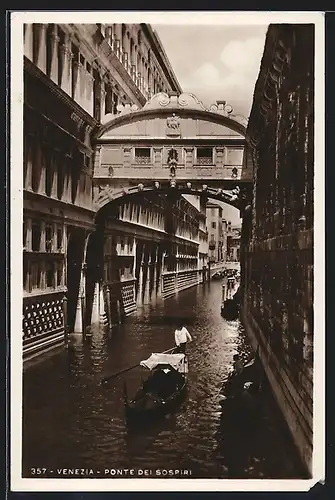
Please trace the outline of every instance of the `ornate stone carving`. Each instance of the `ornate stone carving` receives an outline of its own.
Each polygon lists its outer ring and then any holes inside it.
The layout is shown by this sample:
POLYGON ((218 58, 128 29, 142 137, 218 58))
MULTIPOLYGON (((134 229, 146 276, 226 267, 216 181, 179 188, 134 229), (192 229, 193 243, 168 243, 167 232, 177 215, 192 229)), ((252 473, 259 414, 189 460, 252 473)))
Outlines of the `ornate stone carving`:
POLYGON ((174 112, 172 116, 167 118, 166 125, 166 135, 169 136, 180 136, 180 119, 178 118, 174 112))

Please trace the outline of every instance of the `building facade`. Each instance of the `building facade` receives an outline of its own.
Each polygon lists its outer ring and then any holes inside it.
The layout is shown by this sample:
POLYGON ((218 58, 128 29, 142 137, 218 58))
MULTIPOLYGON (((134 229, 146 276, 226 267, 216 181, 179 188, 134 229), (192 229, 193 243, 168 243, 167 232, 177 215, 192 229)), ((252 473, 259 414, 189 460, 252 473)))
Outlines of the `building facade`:
POLYGON ((223 227, 222 214, 223 212, 222 207, 212 202, 208 202, 206 208, 206 216, 208 236, 209 262, 214 263, 224 261, 223 231, 223 227))
POLYGON ((249 148, 255 166, 253 201, 244 216, 242 230, 242 250, 243 320, 248 334, 259 353, 268 378, 305 464, 312 472, 313 434, 313 295, 314 159, 314 25, 269 25, 264 53, 255 92, 247 133, 249 148))
POLYGON ((227 247, 226 260, 232 262, 239 262, 240 260, 240 253, 241 233, 241 229, 238 227, 229 227, 228 225, 229 230, 228 230, 226 238, 227 240, 227 247))
MULTIPOLYGON (((103 226, 98 224, 97 232, 102 231, 104 239, 102 259, 103 273, 98 277, 100 301, 107 305, 102 313, 111 326, 121 321, 123 317, 134 311, 138 305, 155 302, 158 298, 166 298, 188 287, 199 283, 204 279, 200 243, 201 234, 199 230, 203 215, 196 207, 181 196, 170 196, 157 193, 156 196, 141 195, 129 197, 122 202, 110 207, 108 215, 103 219, 103 226)), ((96 251, 93 258, 97 258, 96 251)))
POLYGON ((24 107, 23 248, 23 349, 25 357, 32 356, 42 348, 51 347, 63 341, 65 330, 74 331, 77 323, 83 324, 80 290, 85 284, 86 254, 91 233, 95 230, 92 180, 93 174, 93 156, 92 134, 108 116, 117 116, 120 107, 131 106, 142 107, 151 94, 158 91, 182 92, 156 34, 149 25, 45 24, 24 24, 24 107))

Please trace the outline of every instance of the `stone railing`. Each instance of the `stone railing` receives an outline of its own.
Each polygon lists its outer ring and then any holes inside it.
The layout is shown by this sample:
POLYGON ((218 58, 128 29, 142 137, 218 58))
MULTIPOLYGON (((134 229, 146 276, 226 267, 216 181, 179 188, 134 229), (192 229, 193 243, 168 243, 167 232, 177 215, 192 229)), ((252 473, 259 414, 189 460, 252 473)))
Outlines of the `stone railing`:
POLYGON ((125 315, 126 315, 130 314, 136 310, 136 306, 135 285, 136 280, 137 279, 133 278, 121 282, 120 284, 121 290, 121 294, 122 304, 125 315))
POLYGON ((55 346, 64 342, 64 327, 65 325, 64 316, 66 316, 66 299, 65 291, 57 291, 37 296, 26 296, 23 300, 23 358, 31 357, 37 353, 55 346))

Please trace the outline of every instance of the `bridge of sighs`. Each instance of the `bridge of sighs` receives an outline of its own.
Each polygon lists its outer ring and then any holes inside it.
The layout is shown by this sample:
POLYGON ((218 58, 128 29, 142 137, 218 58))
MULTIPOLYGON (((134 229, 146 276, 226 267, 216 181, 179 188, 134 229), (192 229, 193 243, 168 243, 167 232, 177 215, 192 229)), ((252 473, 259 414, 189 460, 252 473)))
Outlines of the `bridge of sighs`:
POLYGON ((98 314, 103 314, 110 326, 122 316, 131 313, 139 304, 154 301, 159 297, 165 298, 183 289, 208 279, 208 236, 206 226, 206 207, 208 199, 215 199, 238 208, 242 216, 250 201, 253 172, 246 145, 246 118, 235 115, 231 107, 221 100, 207 109, 193 94, 169 95, 160 92, 147 102, 143 108, 120 107, 118 116, 106 115, 105 121, 94 137, 95 150, 93 188, 96 217, 96 231, 88 237, 85 258, 85 314, 77 312, 77 319, 84 318, 85 326, 79 322, 78 330, 83 331, 98 314))

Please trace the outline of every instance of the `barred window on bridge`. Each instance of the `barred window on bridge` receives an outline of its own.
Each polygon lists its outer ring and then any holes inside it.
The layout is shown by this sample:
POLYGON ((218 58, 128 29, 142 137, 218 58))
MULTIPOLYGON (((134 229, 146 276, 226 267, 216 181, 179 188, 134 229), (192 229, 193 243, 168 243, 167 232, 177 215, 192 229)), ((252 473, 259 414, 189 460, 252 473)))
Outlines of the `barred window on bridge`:
POLYGON ((213 163, 213 148, 207 148, 201 147, 203 148, 197 148, 196 152, 197 156, 197 161, 195 162, 199 165, 212 165, 213 163))
POLYGON ((150 164, 151 162, 151 149, 149 148, 135 148, 135 162, 138 164, 150 164))

